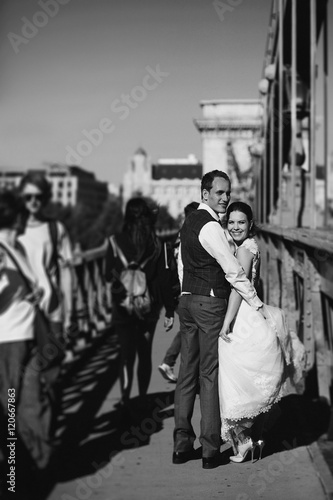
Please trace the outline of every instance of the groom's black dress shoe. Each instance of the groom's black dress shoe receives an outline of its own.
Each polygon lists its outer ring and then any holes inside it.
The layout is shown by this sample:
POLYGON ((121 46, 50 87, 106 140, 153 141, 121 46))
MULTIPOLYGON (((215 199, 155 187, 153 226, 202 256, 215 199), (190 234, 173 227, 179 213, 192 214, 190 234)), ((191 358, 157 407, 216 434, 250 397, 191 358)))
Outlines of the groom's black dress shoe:
POLYGON ((205 469, 213 469, 221 465, 221 457, 220 453, 217 454, 211 457, 202 457, 202 468, 205 469))
POLYGON ((183 464, 187 462, 196 458, 194 449, 184 452, 173 452, 172 459, 172 463, 175 464, 183 464))

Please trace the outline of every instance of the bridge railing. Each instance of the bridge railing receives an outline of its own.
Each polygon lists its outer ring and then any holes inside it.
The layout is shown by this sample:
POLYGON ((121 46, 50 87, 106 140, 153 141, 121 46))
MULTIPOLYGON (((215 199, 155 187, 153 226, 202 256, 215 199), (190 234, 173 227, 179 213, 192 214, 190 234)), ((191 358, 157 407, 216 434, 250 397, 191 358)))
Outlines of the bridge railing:
POLYGON ((261 256, 261 273, 263 293, 263 299, 266 303, 280 307, 287 313, 289 327, 295 331, 305 346, 307 354, 307 369, 306 386, 313 397, 322 397, 332 404, 333 372, 333 235, 331 231, 302 228, 290 228, 279 226, 263 225, 258 236, 261 256))
POLYGON ((111 300, 109 290, 105 278, 105 260, 107 245, 106 240, 103 245, 94 249, 85 251, 81 251, 77 249, 74 253, 73 270, 73 278, 74 282, 73 291, 73 301, 72 305, 73 313, 73 326, 72 337, 74 340, 88 342, 99 333, 98 332, 106 328, 111 323, 111 300))
MULTIPOLYGON (((71 332, 69 332, 72 341, 89 341, 93 337, 97 336, 98 332, 110 325, 112 308, 110 286, 106 283, 105 276, 105 261, 107 246, 107 239, 101 246, 90 250, 82 251, 79 246, 75 247, 73 266, 74 287, 72 308, 73 312, 73 318, 71 332)), ((157 235, 163 240, 174 240, 178 233, 178 229, 157 231, 157 235)))

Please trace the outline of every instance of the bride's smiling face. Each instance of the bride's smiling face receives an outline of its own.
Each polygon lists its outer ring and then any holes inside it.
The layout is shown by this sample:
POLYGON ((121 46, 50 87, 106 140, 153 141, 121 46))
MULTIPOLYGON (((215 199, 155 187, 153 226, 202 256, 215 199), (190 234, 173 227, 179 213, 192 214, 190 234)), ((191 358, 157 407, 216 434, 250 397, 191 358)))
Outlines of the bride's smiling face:
POLYGON ((227 225, 227 228, 229 232, 237 246, 243 243, 244 240, 248 237, 251 226, 252 221, 249 221, 246 214, 237 210, 230 213, 227 225))

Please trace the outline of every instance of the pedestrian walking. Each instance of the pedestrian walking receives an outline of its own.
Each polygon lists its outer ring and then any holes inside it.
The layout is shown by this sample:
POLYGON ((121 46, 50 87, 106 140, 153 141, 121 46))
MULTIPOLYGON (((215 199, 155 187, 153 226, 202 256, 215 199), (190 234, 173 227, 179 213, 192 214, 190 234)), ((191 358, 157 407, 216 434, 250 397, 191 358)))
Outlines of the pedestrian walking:
POLYGON ((17 240, 18 219, 21 211, 21 202, 12 190, 0 194, 0 415, 3 432, 6 428, 9 433, 1 432, 0 441, 0 462, 4 461, 6 470, 6 488, 14 497, 32 500, 38 497, 36 492, 40 484, 40 472, 44 474, 49 464, 53 450, 50 433, 52 410, 43 386, 36 342, 35 320, 37 312, 36 308, 42 296, 42 292, 25 256, 17 240), (11 485, 11 475, 15 478, 11 485), (15 474, 10 473, 14 470, 15 474))
MULTIPOLYGON (((40 305, 49 323, 50 331, 63 346, 63 357, 65 357, 66 341, 66 334, 71 324, 72 308, 72 252, 71 243, 65 227, 61 222, 48 220, 45 216, 44 211, 51 198, 51 186, 42 172, 29 172, 22 178, 19 189, 24 205, 22 232, 17 238, 24 248, 28 259, 37 279, 39 287, 43 290, 43 296, 40 305)), ((54 399, 58 398, 53 393, 60 370, 60 363, 44 372, 45 383, 50 394, 54 399)))
POLYGON ((145 404, 144 399, 147 393, 152 373, 152 344, 157 323, 163 306, 165 307, 164 326, 167 332, 172 328, 174 319, 174 302, 169 271, 166 267, 163 245, 157 236, 154 228, 156 215, 144 199, 139 197, 130 199, 126 206, 123 229, 112 237, 109 243, 106 259, 106 281, 111 283, 112 307, 112 324, 118 337, 120 345, 120 374, 121 396, 120 405, 125 409, 129 409, 129 401, 133 381, 135 361, 138 357, 137 377, 141 402, 145 404), (135 307, 131 310, 127 307, 129 299, 125 285, 121 280, 126 261, 133 270, 140 268, 144 273, 151 302, 147 311, 137 315, 135 307))
MULTIPOLYGON (((181 334, 179 330, 175 336, 166 353, 161 364, 158 368, 162 376, 167 380, 172 383, 177 383, 177 378, 174 373, 174 367, 176 363, 178 357, 180 353, 181 345, 181 334)), ((198 209, 199 203, 194 201, 185 206, 184 211, 185 218, 194 210, 198 209)), ((174 256, 177 263, 178 258, 179 242, 180 242, 179 237, 178 238, 179 241, 177 246, 176 247, 177 251, 174 256)), ((179 296, 177 296, 177 306, 178 304, 179 296)), ((180 287, 179 292, 180 294, 180 287)), ((177 307, 176 310, 177 313, 177 307)))

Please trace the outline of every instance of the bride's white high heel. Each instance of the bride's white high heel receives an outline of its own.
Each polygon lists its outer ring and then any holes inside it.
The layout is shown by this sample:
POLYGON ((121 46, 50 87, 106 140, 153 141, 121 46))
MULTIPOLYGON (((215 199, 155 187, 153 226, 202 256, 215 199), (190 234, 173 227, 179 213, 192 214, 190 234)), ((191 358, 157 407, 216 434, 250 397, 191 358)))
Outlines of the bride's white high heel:
POLYGON ((238 454, 235 456, 230 456, 230 460, 235 463, 240 463, 242 462, 246 459, 248 452, 252 451, 251 452, 251 458, 252 462, 254 461, 254 457, 255 443, 254 444, 252 440, 253 439, 249 438, 247 440, 242 443, 238 445, 238 454))
POLYGON ((254 446, 260 447, 259 448, 259 456, 258 460, 260 460, 262 456, 262 451, 265 444, 266 443, 262 440, 257 440, 259 441, 254 442, 254 446))

